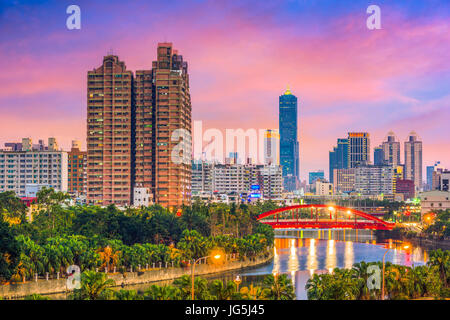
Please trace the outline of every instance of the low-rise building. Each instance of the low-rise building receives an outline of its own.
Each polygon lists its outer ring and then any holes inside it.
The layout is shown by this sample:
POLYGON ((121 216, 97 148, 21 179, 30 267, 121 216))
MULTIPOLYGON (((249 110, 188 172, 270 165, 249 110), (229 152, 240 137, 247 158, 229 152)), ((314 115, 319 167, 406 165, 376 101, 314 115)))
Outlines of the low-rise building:
POLYGON ((35 184, 52 188, 58 191, 62 191, 67 192, 68 188, 67 178, 68 174, 67 170, 68 160, 67 152, 57 150, 53 151, 46 150, 46 151, 35 150, 27 147, 27 151, 10 151, 0 150, 0 192, 10 191, 14 191, 18 197, 26 197, 26 186, 35 184))
POLYGON ((421 201, 421 216, 423 217, 424 214, 430 212, 435 212, 439 210, 445 210, 450 209, 450 192, 444 191, 435 190, 431 191, 425 192, 418 194, 421 201))

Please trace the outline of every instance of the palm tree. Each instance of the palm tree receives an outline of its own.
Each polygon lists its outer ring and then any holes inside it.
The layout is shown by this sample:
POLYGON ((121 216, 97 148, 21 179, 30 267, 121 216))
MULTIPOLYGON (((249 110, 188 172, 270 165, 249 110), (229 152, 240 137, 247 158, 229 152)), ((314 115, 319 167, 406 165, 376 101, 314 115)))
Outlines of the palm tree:
POLYGON ((150 288, 145 291, 145 299, 152 300, 180 300, 181 296, 181 292, 178 288, 171 286, 168 285, 164 286, 152 285, 150 288))
POLYGON ((122 290, 116 291, 114 292, 114 296, 116 300, 143 300, 144 298, 144 297, 138 294, 137 291, 133 290, 126 290, 120 289, 122 290))
POLYGON ((270 275, 266 276, 263 282, 264 286, 268 289, 267 293, 267 297, 271 300, 295 300, 295 295, 294 288, 291 280, 284 273, 283 275, 276 276, 270 275))
POLYGON ((434 266, 438 268, 441 280, 443 283, 444 287, 448 287, 449 285, 450 271, 450 251, 446 250, 444 251, 440 249, 437 250, 433 251, 430 252, 430 255, 429 260, 427 264, 427 265, 432 266, 434 266))
POLYGON ((269 295, 269 289, 260 287, 261 286, 255 286, 251 284, 247 287, 242 287, 240 290, 240 298, 246 300, 267 300, 267 296, 269 295))
POLYGON ((93 271, 85 271, 81 276, 81 288, 74 291, 74 299, 79 300, 98 300, 96 299, 104 300, 109 298, 113 294, 112 289, 108 288, 116 284, 113 279, 108 279, 106 274, 93 271))
POLYGON ((222 280, 215 279, 217 280, 214 280, 208 284, 209 293, 213 296, 218 300, 227 300, 231 298, 233 294, 236 290, 236 285, 234 282, 230 281, 226 283, 226 285, 225 286, 222 280))

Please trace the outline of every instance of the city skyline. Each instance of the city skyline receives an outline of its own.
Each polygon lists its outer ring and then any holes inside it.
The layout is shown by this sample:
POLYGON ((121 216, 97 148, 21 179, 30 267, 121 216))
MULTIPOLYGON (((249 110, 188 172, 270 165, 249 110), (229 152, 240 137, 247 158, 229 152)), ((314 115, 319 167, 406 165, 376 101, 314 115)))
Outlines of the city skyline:
POLYGON ((278 128, 278 95, 288 84, 299 103, 300 177, 306 179, 308 172, 328 168, 328 153, 338 138, 351 131, 365 131, 370 133, 372 146, 380 145, 388 130, 394 130, 402 145, 411 130, 417 131, 423 142, 423 167, 439 159, 444 167, 450 167, 449 159, 450 151, 446 150, 448 131, 445 122, 449 115, 449 92, 445 85, 450 78, 450 64, 445 57, 450 37, 447 33, 450 5, 441 0, 426 8, 418 4, 378 2, 383 11, 383 30, 370 31, 365 28, 365 9, 368 3, 360 1, 344 6, 331 1, 323 1, 321 5, 291 2, 287 5, 277 5, 271 2, 254 7, 251 1, 240 6, 206 1, 175 2, 170 15, 154 14, 164 11, 163 4, 155 3, 153 11, 144 4, 114 5, 102 13, 101 1, 94 4, 79 0, 82 14, 82 30, 70 31, 65 28, 65 4, 50 1, 54 6, 34 4, 12 7, 7 3, 2 4, 1 17, 3 75, 0 79, 0 108, 3 114, 0 132, 0 144, 31 136, 34 141, 54 135, 66 151, 74 139, 82 141, 82 150, 86 149, 85 135, 86 103, 85 70, 90 70, 111 48, 130 70, 141 70, 157 57, 152 48, 160 41, 172 41, 190 62, 193 120, 202 120, 205 128, 278 128), (427 16, 426 20, 418 16, 419 12, 427 16), (10 40, 18 38, 22 40, 11 44, 10 40), (179 29, 188 23, 190 27, 179 29))

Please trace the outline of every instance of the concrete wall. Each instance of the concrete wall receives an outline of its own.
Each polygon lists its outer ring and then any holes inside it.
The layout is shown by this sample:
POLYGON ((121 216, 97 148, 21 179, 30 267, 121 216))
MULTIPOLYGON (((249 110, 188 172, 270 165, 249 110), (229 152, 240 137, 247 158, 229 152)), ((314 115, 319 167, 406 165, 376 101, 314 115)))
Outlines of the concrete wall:
MULTIPOLYGON (((36 281, 31 281, 23 283, 10 284, 6 285, 0 285, 0 297, 7 299, 11 299, 18 298, 33 294, 42 294, 61 293, 69 291, 66 287, 66 279, 60 279, 40 280, 36 281)), ((140 272, 127 272, 124 274, 118 273, 112 274, 108 274, 109 278, 115 281, 116 286, 137 284, 176 279, 186 274, 191 275, 191 267, 179 268, 158 268, 140 272)), ((224 272, 234 270, 249 268, 268 263, 273 259, 272 253, 267 256, 260 256, 256 258, 243 261, 230 261, 225 264, 216 266, 207 264, 197 264, 195 268, 195 276, 224 272)))

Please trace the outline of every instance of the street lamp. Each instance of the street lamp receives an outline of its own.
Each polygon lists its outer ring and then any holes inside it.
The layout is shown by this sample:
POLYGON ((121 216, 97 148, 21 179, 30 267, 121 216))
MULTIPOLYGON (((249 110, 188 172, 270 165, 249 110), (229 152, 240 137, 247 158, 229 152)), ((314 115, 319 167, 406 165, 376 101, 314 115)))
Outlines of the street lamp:
MULTIPOLYGON (((390 245, 389 245, 383 256, 383 263, 382 280, 382 288, 381 299, 384 300, 385 294, 384 295, 385 291, 385 257, 387 253, 391 248, 390 245)), ((402 247, 402 249, 407 250, 411 247, 407 244, 404 244, 402 247)))
POLYGON ((192 283, 192 291, 191 289, 192 296, 192 300, 194 300, 194 283, 195 267, 196 263, 202 259, 205 259, 210 257, 216 260, 218 260, 223 256, 219 253, 218 253, 214 255, 211 255, 199 258, 195 260, 194 258, 193 260, 192 271, 191 275, 192 283))
POLYGON ((241 283, 241 279, 240 279, 239 275, 237 275, 234 281, 235 285, 236 283, 237 288, 237 292, 239 292, 239 284, 241 283))

